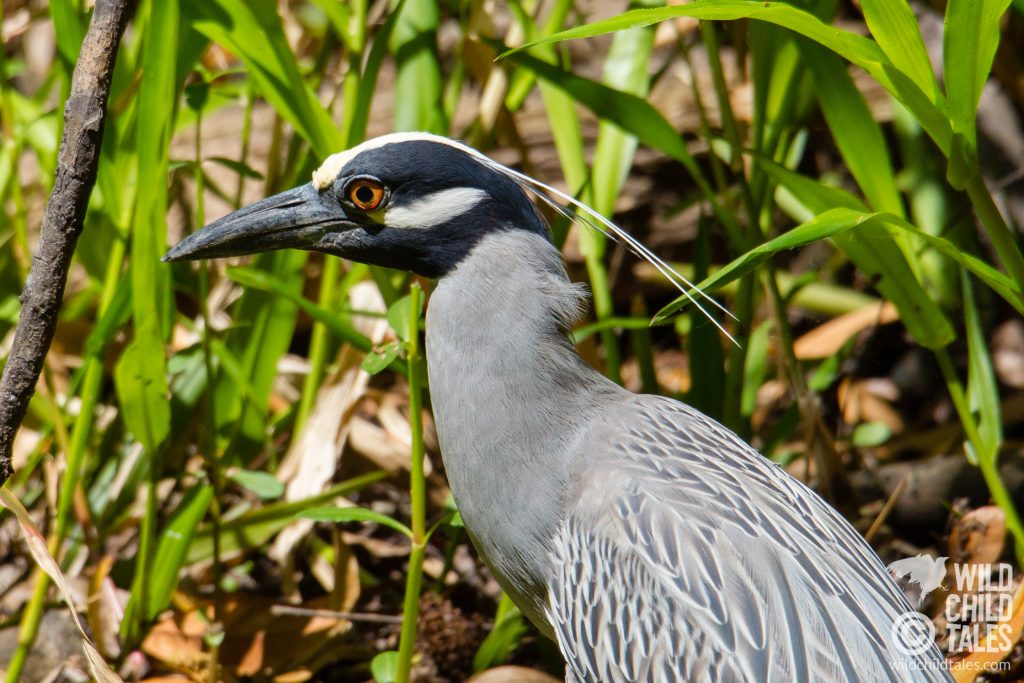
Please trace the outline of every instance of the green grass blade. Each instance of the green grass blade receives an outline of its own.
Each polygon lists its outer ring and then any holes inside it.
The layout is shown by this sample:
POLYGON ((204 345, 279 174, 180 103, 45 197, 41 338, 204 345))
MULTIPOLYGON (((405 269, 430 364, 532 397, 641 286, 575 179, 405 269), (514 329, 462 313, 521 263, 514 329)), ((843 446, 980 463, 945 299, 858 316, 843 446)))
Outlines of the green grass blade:
MULTIPOLYGON (((312 0, 312 3, 322 10, 331 24, 333 29, 341 39, 345 42, 348 49, 352 51, 353 47, 350 40, 351 36, 350 23, 352 19, 352 13, 347 5, 337 0, 312 0)), ((362 46, 355 46, 356 51, 361 51, 362 46)))
POLYGON ((962 276, 962 286, 966 336, 968 351, 968 371, 967 396, 971 410, 978 415, 978 435, 980 439, 978 446, 983 452, 975 453, 978 459, 990 459, 994 461, 1003 443, 1002 421, 998 385, 996 381, 988 345, 986 341, 969 275, 963 271, 962 276))
MULTIPOLYGON (((573 96, 545 81, 540 81, 539 86, 563 175, 571 193, 578 195, 584 192, 589 176, 579 118, 573 96)), ((559 0, 552 9, 551 14, 541 30, 537 28, 530 17, 524 12, 514 12, 514 16, 520 21, 525 36, 547 35, 560 28, 571 4, 566 0, 559 0)), ((544 44, 530 50, 529 54, 552 65, 558 62, 554 45, 544 44)), ((559 221, 552 226, 554 244, 561 247, 567 234, 567 222, 559 221)), ((533 82, 534 74, 528 70, 520 69, 516 74, 529 74, 529 79, 522 79, 520 83, 533 82)), ((510 109, 516 109, 522 102, 516 101, 509 105, 510 109)), ((509 98, 517 97, 516 92, 510 91, 509 98)))
POLYGON ((227 478, 258 497, 262 500, 276 500, 285 494, 285 485, 276 477, 268 472, 238 469, 228 473, 227 478))
POLYGON ((443 134, 447 133, 448 123, 444 117, 442 76, 436 48, 436 36, 440 21, 440 13, 436 0, 405 0, 398 11, 399 17, 390 40, 390 49, 397 62, 397 70, 394 86, 394 128, 401 131, 410 130, 443 134))
MULTIPOLYGON (((637 146, 637 137, 608 121, 601 121, 594 153, 591 177, 591 206, 610 219, 613 215, 616 201, 631 167, 637 146)), ((646 27, 617 32, 605 61, 602 80, 605 85, 644 99, 649 89, 648 62, 653 47, 654 31, 646 27)), ((580 248, 584 256, 590 278, 595 313, 599 320, 614 316, 614 303, 605 262, 606 237, 597 231, 587 230, 580 233, 580 248)), ((606 329, 601 332, 606 374, 614 381, 621 383, 621 352, 618 338, 614 330, 606 329)))
POLYGON ((138 168, 135 219, 132 229, 130 276, 135 337, 122 356, 116 368, 115 377, 123 415, 128 427, 152 456, 170 432, 170 410, 167 401, 166 361, 163 339, 169 331, 170 313, 170 285, 167 270, 160 265, 160 257, 165 250, 167 200, 168 146, 173 127, 177 88, 175 61, 179 20, 177 3, 155 3, 145 29, 142 57, 142 79, 139 91, 139 114, 136 143, 138 168))
POLYGON ((355 522, 373 522, 390 528, 410 538, 412 537, 412 532, 406 525, 391 517, 365 508, 353 507, 320 507, 299 512, 298 517, 315 521, 336 523, 355 522))
MULTIPOLYGON (((373 342, 354 327, 342 316, 326 309, 307 299, 292 287, 272 274, 255 268, 235 267, 227 270, 228 277, 250 289, 261 290, 283 298, 294 304, 311 317, 324 325, 338 338, 365 352, 373 351, 373 342)), ((394 362, 390 367, 394 370, 402 372, 404 367, 401 362, 394 362)))
MULTIPOLYGON (((636 136, 614 124, 603 120, 600 125, 594 155, 592 178, 593 208, 611 218, 619 193, 632 165, 637 145, 636 136)), ((619 32, 615 35, 604 64, 602 82, 609 87, 645 99, 649 89, 648 64, 653 47, 654 31, 648 28, 638 28, 619 32)))
POLYGON ((871 64, 888 63, 887 59, 874 41, 845 30, 838 29, 823 22, 810 13, 787 4, 778 2, 761 2, 754 0, 698 0, 692 4, 649 9, 636 9, 609 19, 566 30, 523 46, 511 52, 525 49, 537 44, 592 37, 631 28, 647 26, 670 19, 686 16, 706 20, 729 21, 739 19, 754 19, 784 26, 828 47, 850 61, 859 64, 871 64))
POLYGON ((895 67, 878 45, 870 39, 825 23, 812 14, 784 3, 749 0, 698 0, 688 5, 634 10, 610 19, 567 30, 510 51, 505 56, 531 47, 538 44, 590 37, 629 28, 649 25, 670 19, 684 16, 707 20, 721 20, 752 19, 782 26, 821 44, 869 73, 884 87, 913 111, 929 134, 942 150, 949 150, 952 133, 942 107, 932 102, 911 79, 895 67))
MULTIPOLYGON (((302 511, 325 505, 339 496, 347 495, 388 477, 388 473, 381 469, 334 485, 322 493, 303 500, 274 503, 239 514, 228 513, 221 525, 222 553, 225 558, 265 543, 283 528, 294 522, 295 516, 302 511)), ((198 531, 187 553, 186 564, 208 560, 213 554, 213 525, 204 525, 198 531)))
POLYGON ((904 212, 903 205, 896 188, 892 164, 887 145, 880 126, 873 118, 864 98, 854 84, 844 63, 833 54, 817 45, 803 45, 805 62, 813 75, 818 100, 833 137, 847 166, 874 210, 902 216, 904 212))
POLYGON ((521 612, 506 594, 502 593, 498 608, 491 631, 479 647, 473 658, 473 670, 478 673, 503 663, 517 646, 527 631, 526 621, 521 612))
POLYGON ((523 52, 518 52, 508 57, 519 64, 532 70, 538 77, 571 95, 578 103, 590 109, 601 118, 613 123, 637 137, 640 142, 667 155, 683 164, 712 206, 716 216, 728 231, 738 233, 739 229, 733 216, 723 209, 707 179, 687 149, 684 141, 663 116, 643 98, 623 92, 586 78, 571 73, 523 52))
MULTIPOLYGON (((902 200, 896 189, 896 183, 888 147, 880 126, 873 118, 863 97, 848 73, 845 64, 838 57, 817 45, 804 45, 806 61, 814 77, 815 88, 821 108, 833 137, 847 166, 870 203, 876 211, 889 213, 903 218, 905 214, 902 200)), ((881 228, 889 233, 891 239, 899 249, 898 253, 882 256, 901 272, 907 267, 918 278, 921 268, 908 235, 901 231, 890 229, 882 222, 881 228), (905 264, 897 266, 895 262, 901 253, 905 264)))
MULTIPOLYGON (((690 365, 691 387, 686 396, 687 403, 717 419, 725 418, 726 389, 729 385, 725 356, 717 329, 705 321, 694 319, 685 342, 690 359, 701 359, 690 365)), ((694 247, 694 276, 699 279, 704 279, 707 275, 711 259, 711 227, 708 220, 700 220, 697 238, 694 247)))
POLYGON ((823 213, 833 208, 846 208, 865 213, 871 212, 862 200, 841 188, 827 185, 822 182, 799 174, 759 155, 755 159, 758 166, 774 179, 776 183, 792 193, 796 199, 814 215, 823 213))
POLYGON ((191 541, 211 502, 214 491, 210 485, 198 485, 189 489, 161 533, 155 557, 159 560, 153 564, 149 582, 148 603, 144 612, 146 620, 152 620, 169 605, 174 591, 178 584, 180 571, 184 565, 191 541))
MULTIPOLYGON (((911 272, 899 253, 888 247, 893 242, 886 228, 890 226, 910 230, 924 239, 924 234, 897 216, 877 214, 864 214, 847 209, 833 209, 744 254, 698 285, 699 289, 710 290, 749 272, 779 251, 798 247, 827 238, 831 239, 856 262, 857 266, 871 277, 876 277, 876 288, 897 306, 904 324, 919 343, 929 348, 942 348, 956 336, 951 325, 911 272)), ((657 313, 655 321, 662 320, 686 305, 686 297, 681 297, 657 313)), ((992 277, 996 271, 976 260, 969 259, 947 242, 951 252, 956 252, 961 261, 981 270, 987 269, 987 276, 992 277)), ((1008 279, 999 274, 1008 286, 1008 279)), ((928 235, 929 241, 937 239, 928 235)))
POLYGON ((273 0, 181 0, 183 12, 190 18, 195 29, 239 56, 258 86, 261 93, 312 147, 321 158, 341 150, 345 142, 330 116, 303 81, 299 68, 289 47, 273 0))
POLYGON ((62 61, 65 65, 69 77, 78 57, 86 29, 86 23, 78 8, 80 4, 71 0, 51 0, 49 7, 50 16, 53 22, 57 50, 62 61))
POLYGON ((962 190, 969 180, 978 174, 976 131, 976 114, 982 90, 987 79, 999 43, 1000 33, 999 25, 1000 19, 1009 6, 1011 0, 949 0, 946 11, 943 49, 944 59, 944 73, 953 137, 947 178, 954 187, 962 190))
MULTIPOLYGON (((229 461, 236 456, 246 463, 266 441, 267 435, 264 419, 270 394, 277 372, 277 363, 287 350, 291 342, 297 317, 297 306, 289 299, 249 288, 234 309, 234 319, 250 322, 247 327, 234 329, 228 334, 226 347, 237 357, 252 393, 247 397, 230 377, 218 377, 216 392, 218 429, 223 434, 235 434, 230 453, 225 454, 229 461)), ((307 255, 302 252, 279 251, 256 258, 256 268, 263 268, 294 294, 300 293, 302 285, 302 269, 307 255)))
POLYGON ((533 71, 536 75, 574 97, 578 103, 587 107, 604 119, 635 135, 641 142, 670 156, 702 176, 681 137, 662 115, 643 98, 574 74, 524 53, 511 54, 510 59, 533 71))
POLYGON ((154 334, 144 334, 136 337, 123 352, 115 368, 115 382, 121 407, 121 414, 126 426, 140 443, 151 453, 157 450, 170 433, 170 406, 167 400, 166 363, 163 343, 154 334))
POLYGON ((388 18, 375 37, 367 58, 359 84, 356 109, 351 116, 349 127, 348 146, 354 144, 365 137, 371 108, 380 70, 386 56, 389 42, 405 0, 401 0, 396 9, 388 18))
MULTIPOLYGON (((1024 314, 1024 283, 1007 276, 981 259, 965 252, 949 240, 922 229, 896 216, 887 216, 887 220, 890 226, 904 231, 926 244, 966 269, 981 280, 1018 311, 1024 314)), ((795 173, 776 164, 758 158, 758 163, 803 204, 816 214, 823 214, 833 207, 844 207, 867 219, 871 214, 856 198, 841 190, 795 173)))
POLYGON ((864 221, 854 229, 838 233, 832 237, 833 243, 848 255, 857 267, 879 291, 899 309, 901 320, 915 340, 923 346, 932 349, 942 348, 950 343, 956 336, 954 329, 944 314, 922 285, 905 258, 894 235, 899 233, 890 225, 894 217, 888 220, 884 218, 864 221))
POLYGON ((896 68, 906 75, 932 102, 939 104, 942 99, 916 18, 907 0, 862 0, 861 7, 870 32, 896 68))

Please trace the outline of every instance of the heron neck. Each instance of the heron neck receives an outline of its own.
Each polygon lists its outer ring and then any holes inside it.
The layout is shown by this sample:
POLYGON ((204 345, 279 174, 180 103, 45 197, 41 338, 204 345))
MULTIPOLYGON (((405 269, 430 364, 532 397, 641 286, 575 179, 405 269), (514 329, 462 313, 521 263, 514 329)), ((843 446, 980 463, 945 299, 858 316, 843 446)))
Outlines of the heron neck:
POLYGON ((566 330, 581 306, 580 292, 568 279, 559 253, 543 236, 511 229, 485 237, 457 267, 438 282, 428 305, 426 345, 431 396, 438 436, 452 492, 470 530, 475 532, 479 550, 500 576, 526 583, 538 567, 530 563, 545 556, 555 524, 561 519, 572 473, 579 464, 574 446, 587 429, 603 396, 620 389, 584 363, 567 339, 566 330))

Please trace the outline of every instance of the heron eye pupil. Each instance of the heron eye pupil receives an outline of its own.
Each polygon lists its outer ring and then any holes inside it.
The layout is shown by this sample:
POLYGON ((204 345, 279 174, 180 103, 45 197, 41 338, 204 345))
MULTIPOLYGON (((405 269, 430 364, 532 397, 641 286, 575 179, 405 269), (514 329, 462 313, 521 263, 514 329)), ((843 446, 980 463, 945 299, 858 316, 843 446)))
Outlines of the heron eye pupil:
POLYGON ((374 199, 374 193, 372 189, 367 186, 362 186, 357 189, 355 194, 357 200, 362 203, 367 204, 372 203, 374 199))

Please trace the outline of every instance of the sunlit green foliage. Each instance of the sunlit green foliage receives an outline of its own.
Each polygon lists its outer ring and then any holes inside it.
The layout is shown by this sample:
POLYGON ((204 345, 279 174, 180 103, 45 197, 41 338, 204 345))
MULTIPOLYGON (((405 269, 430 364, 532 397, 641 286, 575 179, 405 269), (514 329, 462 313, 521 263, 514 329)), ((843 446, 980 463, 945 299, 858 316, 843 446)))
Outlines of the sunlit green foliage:
MULTIPOLYGON (((735 321, 708 307, 738 341, 731 345, 678 297, 622 298, 618 247, 596 232, 571 233, 566 220, 553 220, 553 239, 578 245, 582 263, 573 271, 592 286, 594 311, 575 338, 616 382, 635 364, 639 388, 658 390, 659 353, 682 348, 690 354, 689 384, 673 391, 747 437, 780 463, 805 455, 827 474, 837 451, 831 437, 821 443, 822 395, 838 381, 853 344, 820 361, 795 354, 792 310, 829 317, 889 300, 911 340, 933 354, 966 439, 965 456, 979 466, 1021 554, 1024 532, 997 465, 1004 442, 999 389, 988 344, 999 310, 1024 314, 1024 263, 1018 234, 1000 212, 983 178, 976 119, 1006 14, 1021 23, 1020 0, 950 0, 946 9, 943 65, 931 64, 917 20, 905 0, 804 1, 707 0, 661 8, 641 1, 623 15, 583 26, 572 2, 512 1, 498 22, 481 2, 293 0, 143 0, 119 53, 98 178, 57 338, 74 362, 48 364, 25 429, 31 434, 9 487, 44 519, 51 552, 68 568, 90 574, 113 552, 112 582, 130 594, 111 661, 137 648, 174 599, 184 572, 203 578, 213 624, 225 599, 240 591, 228 574, 244 558, 263 554, 281 531, 301 518, 348 525, 374 523, 411 540, 413 571, 397 608, 415 618, 423 558, 429 548, 445 555, 446 574, 461 533, 452 513, 427 508, 426 483, 413 457, 413 507, 408 524, 366 506, 323 511, 341 495, 355 495, 390 476, 384 471, 349 470, 300 499, 289 494, 282 462, 310 425, 318 394, 348 350, 371 354, 356 364, 405 392, 412 388, 412 450, 422 455, 419 397, 426 395, 416 329, 420 285, 407 275, 289 251, 263 255, 242 266, 160 264, 169 229, 194 229, 207 221, 207 200, 230 206, 302 183, 323 157, 363 140, 370 130, 424 129, 461 138, 484 149, 516 148, 528 172, 537 153, 520 135, 528 101, 535 105, 557 155, 563 187, 606 215, 613 215, 640 148, 671 161, 682 210, 699 207, 695 238, 678 269, 724 300, 735 321), (691 85, 700 128, 684 130, 647 98, 672 63, 692 69, 695 52, 706 56, 711 89, 691 85), (381 344, 357 325, 348 294, 367 281, 375 285, 397 338, 381 344), (753 420, 759 388, 772 378, 783 379, 792 401, 770 425, 753 420), (230 111, 241 153, 229 158, 210 150, 205 123, 230 111), (822 120, 846 182, 814 164, 808 139, 822 120), (788 253, 815 245, 826 249, 821 273, 789 272, 788 253), (891 98, 894 114, 886 120, 864 98, 861 71, 891 98), (298 355, 307 359, 287 401, 280 398, 284 362, 298 355), (708 21, 659 43, 656 27, 684 16, 708 21), (739 80, 750 86, 750 110, 739 115, 730 88, 739 80), (567 41, 612 33, 583 59, 567 41), (255 125, 271 127, 269 150, 253 151, 255 125), (389 90, 392 120, 379 126, 380 93, 389 90), (864 33, 833 25, 836 15, 864 24, 864 33), (468 97, 474 113, 458 115, 468 97)), ((53 180, 63 101, 89 17, 83 1, 53 0, 49 6, 57 57, 31 90, 20 85, 25 63, 17 48, 0 52, 0 336, 12 334, 42 203, 53 180)), ((504 603, 474 663, 480 668, 501 664, 526 631, 519 611, 504 603)), ((22 632, 7 680, 17 681, 47 601, 47 583, 37 571, 32 597, 18 616, 22 632)), ((357 663, 364 675, 407 677, 415 632, 408 618, 399 650, 357 663)), ((340 544, 298 543, 284 573, 326 557, 341 566, 340 544)), ((890 433, 865 422, 841 437, 857 448, 878 446, 890 433)), ((217 676, 219 640, 204 642, 208 675, 217 676)))

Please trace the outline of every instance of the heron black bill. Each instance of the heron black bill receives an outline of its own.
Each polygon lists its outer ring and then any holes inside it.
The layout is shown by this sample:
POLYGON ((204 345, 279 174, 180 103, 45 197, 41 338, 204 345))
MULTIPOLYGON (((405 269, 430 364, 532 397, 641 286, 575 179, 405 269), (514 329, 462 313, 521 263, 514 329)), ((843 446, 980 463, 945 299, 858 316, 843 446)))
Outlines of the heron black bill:
POLYGON ((243 208, 213 222, 178 243, 163 256, 162 261, 193 260, 246 255, 287 248, 315 249, 325 234, 351 229, 355 226, 335 199, 328 194, 322 194, 310 183, 265 199, 243 208))

